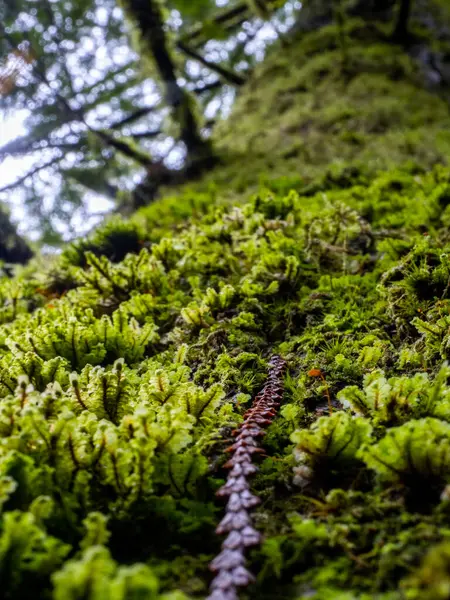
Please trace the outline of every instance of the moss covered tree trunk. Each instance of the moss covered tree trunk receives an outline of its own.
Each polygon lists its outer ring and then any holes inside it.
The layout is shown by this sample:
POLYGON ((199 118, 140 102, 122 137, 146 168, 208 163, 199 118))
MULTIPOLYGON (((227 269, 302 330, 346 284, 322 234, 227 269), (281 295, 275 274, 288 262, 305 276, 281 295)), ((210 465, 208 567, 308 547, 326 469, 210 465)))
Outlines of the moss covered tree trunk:
MULTIPOLYGON (((3 598, 72 600, 197 599, 231 600, 239 587, 241 598, 304 600, 443 600, 449 598, 450 564, 450 290, 450 120, 446 89, 426 89, 423 66, 391 40, 392 23, 346 19, 293 39, 288 53, 273 51, 242 90, 230 118, 215 130, 215 146, 223 162, 196 183, 137 212, 130 220, 113 219, 42 266, 38 259, 11 279, 0 279, 0 571, 3 598), (341 68, 341 35, 348 41, 345 70, 341 68)), ((443 35, 437 53, 444 59, 448 41, 443 35)))

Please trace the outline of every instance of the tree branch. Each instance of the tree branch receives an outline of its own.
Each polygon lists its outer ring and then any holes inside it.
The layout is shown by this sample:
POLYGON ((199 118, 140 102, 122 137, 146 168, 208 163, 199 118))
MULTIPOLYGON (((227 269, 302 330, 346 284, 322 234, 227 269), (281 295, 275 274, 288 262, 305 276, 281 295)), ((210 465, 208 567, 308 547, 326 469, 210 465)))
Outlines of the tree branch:
POLYGON ((139 164, 145 167, 152 163, 151 157, 143 151, 134 148, 124 140, 115 138, 105 131, 95 130, 90 130, 95 134, 103 141, 117 150, 125 156, 134 160, 139 164))
POLYGON ((48 135, 39 138, 30 140, 26 136, 18 139, 0 148, 0 157, 9 155, 12 156, 30 154, 44 150, 51 149, 72 150, 81 149, 86 144, 86 140, 82 140, 81 135, 79 141, 75 142, 63 142, 49 141, 48 135))
MULTIPOLYGON (((213 24, 222 25, 236 18, 241 18, 241 23, 249 13, 248 3, 244 1, 245 2, 240 2, 233 6, 217 14, 213 19, 213 24)), ((203 43, 198 39, 203 37, 203 32, 204 28, 203 24, 198 24, 190 29, 186 34, 181 37, 179 41, 184 42, 192 42, 200 46, 203 43)))
MULTIPOLYGON (((237 44, 234 50, 230 52, 229 58, 231 63, 234 63, 239 61, 245 53, 245 49, 248 44, 255 39, 261 30, 267 24, 263 21, 262 24, 254 29, 251 33, 249 32, 245 32, 245 40, 237 44)), ((248 70, 245 72, 248 73, 248 70)))
POLYGON ((99 179, 94 186, 88 178, 81 178, 79 179, 71 174, 69 168, 69 171, 63 171, 65 177, 74 181, 76 185, 81 186, 98 194, 100 194, 113 200, 116 200, 119 194, 120 189, 116 186, 107 181, 109 180, 99 178, 99 179))
POLYGON ((54 130, 61 126, 69 123, 76 119, 68 118, 63 114, 61 120, 55 127, 55 123, 47 124, 46 131, 39 136, 33 138, 31 134, 26 135, 15 139, 0 147, 0 157, 8 155, 12 156, 30 153, 42 148, 40 147, 36 148, 35 145, 46 141, 54 130))
POLYGON ((0 157, 10 155, 10 156, 26 154, 34 151, 30 144, 37 143, 44 140, 49 136, 47 135, 40 138, 32 140, 29 139, 29 136, 24 136, 11 141, 6 144, 0 148, 0 157))
POLYGON ((206 92, 219 88, 223 86, 223 82, 219 80, 217 80, 207 84, 206 84, 202 87, 197 87, 192 89, 191 92, 196 95, 201 95, 206 92))
POLYGON ((135 23, 141 37, 141 48, 146 48, 154 63, 161 83, 164 87, 165 101, 171 109, 173 119, 180 128, 180 138, 186 147, 189 160, 200 161, 211 155, 210 143, 202 139, 199 125, 191 99, 185 89, 178 84, 175 63, 171 54, 160 5, 158 0, 126 0, 125 7, 131 18, 135 23))
POLYGON ((77 92, 78 93, 74 95, 87 95, 96 89, 95 88, 105 83, 110 79, 114 79, 114 77, 123 73, 135 64, 135 61, 131 61, 113 71, 108 71, 106 75, 101 79, 77 92))
POLYGON ((216 63, 210 61, 188 46, 184 42, 180 41, 176 43, 176 47, 189 57, 199 62, 206 67, 220 75, 225 81, 232 84, 232 85, 239 86, 243 85, 246 81, 243 77, 232 71, 216 63))
POLYGON ((58 157, 53 159, 41 165, 36 167, 12 183, 7 185, 0 189, 0 194, 5 192, 18 186, 25 182, 26 179, 33 176, 40 171, 53 165, 62 160, 63 156, 58 157))
POLYGON ((47 145, 35 149, 34 151, 51 149, 70 150, 72 151, 77 150, 81 150, 87 143, 86 139, 82 140, 81 135, 79 141, 71 143, 72 142, 48 142, 47 145))
MULTIPOLYGON (((44 0, 44 9, 50 21, 50 23, 53 28, 54 32, 53 36, 56 41, 57 46, 59 55, 64 56, 64 52, 61 51, 61 46, 62 40, 59 34, 59 30, 54 17, 53 5, 48 0, 44 0)), ((65 60, 62 60, 61 63, 62 68, 66 76, 71 94, 72 94, 74 97, 75 93, 73 85, 72 76, 69 70, 65 60)))
POLYGON ((143 132, 131 134, 132 135, 128 136, 134 139, 149 139, 157 137, 163 133, 164 132, 160 129, 156 129, 158 130, 154 130, 143 132))
MULTIPOLYGON (((126 156, 133 159, 140 165, 147 166, 151 163, 151 159, 147 153, 131 147, 126 141, 115 138, 105 131, 94 129, 88 125, 85 119, 84 111, 80 109, 73 109, 67 99, 62 95, 52 89, 44 69, 40 65, 38 60, 36 60, 34 70, 40 81, 44 83, 53 93, 55 99, 62 108, 66 116, 83 123, 91 133, 100 139, 104 143, 111 146, 126 156)), ((10 44, 11 44, 10 36, 5 33, 10 44)))

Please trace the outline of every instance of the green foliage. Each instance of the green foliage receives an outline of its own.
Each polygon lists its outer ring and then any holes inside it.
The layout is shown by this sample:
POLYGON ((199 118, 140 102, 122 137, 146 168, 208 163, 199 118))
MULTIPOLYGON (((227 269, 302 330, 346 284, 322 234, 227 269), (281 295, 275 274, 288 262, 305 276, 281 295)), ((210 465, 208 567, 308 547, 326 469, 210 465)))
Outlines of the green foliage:
POLYGON ((382 371, 374 370, 364 377, 364 392, 355 386, 346 387, 338 393, 338 398, 343 405, 349 407, 357 414, 372 418, 375 422, 393 425, 405 421, 412 417, 437 414, 441 418, 446 416, 450 408, 448 398, 449 390, 445 384, 449 371, 446 365, 435 380, 434 385, 430 385, 430 381, 427 373, 417 373, 412 377, 404 376, 387 379, 382 371))
POLYGON ((76 266, 85 266, 87 257, 85 253, 90 252, 97 256, 104 256, 113 262, 120 262, 129 253, 137 253, 140 249, 145 233, 144 229, 140 227, 134 222, 124 220, 118 217, 109 219, 105 225, 95 231, 93 235, 87 240, 80 239, 65 247, 62 254, 63 260, 63 264, 72 264, 76 266))
MULTIPOLYGON (((447 127, 447 106, 437 95, 432 98, 423 89, 423 71, 402 50, 387 43, 385 27, 375 21, 370 23, 348 18, 344 28, 348 46, 344 74, 341 69, 342 51, 338 46, 339 33, 336 26, 323 27, 313 32, 301 32, 300 43, 289 46, 289 58, 280 53, 273 53, 263 65, 256 70, 249 92, 238 97, 231 118, 217 127, 214 133, 217 148, 227 159, 225 168, 214 173, 207 181, 220 182, 233 200, 238 199, 242 190, 254 185, 253 173, 257 172, 262 183, 275 190, 291 181, 289 188, 307 192, 323 191, 328 193, 360 183, 361 192, 374 174, 399 164, 423 170, 425 166, 447 161, 449 139, 447 127), (244 159, 251 168, 243 170, 238 166, 244 159), (265 102, 259 101, 263 93, 265 102)), ((392 189, 379 203, 371 202, 365 191, 367 210, 386 211, 385 221, 395 222, 399 217, 399 209, 403 199, 401 190, 392 189)), ((419 217, 425 207, 420 205, 420 195, 416 198, 417 214, 408 216, 412 223, 423 224, 419 217)), ((310 5, 325 5, 325 14, 331 4, 311 2, 310 5)))
MULTIPOLYGON (((236 20, 233 7, 218 8, 214 0, 157 2, 140 11, 141 5, 113 0, 82 0, 76 4, 46 1, 37 8, 32 0, 21 0, 16 4, 2 7, 0 51, 2 62, 2 111, 8 116, 11 110, 26 115, 26 134, 1 144, 0 158, 30 156, 40 164, 31 166, 19 177, 0 188, 1 199, 6 204, 12 203, 10 190, 17 189, 27 205, 27 226, 47 244, 58 245, 77 234, 82 222, 84 231, 89 230, 96 214, 89 206, 93 194, 99 194, 109 201, 109 211, 122 211, 126 214, 152 200, 158 187, 158 175, 168 176, 160 166, 176 144, 178 160, 184 151, 183 144, 188 141, 188 164, 210 157, 210 143, 198 125, 215 99, 219 105, 231 92, 225 84, 234 79, 236 85, 244 81, 246 73, 261 59, 253 50, 242 23, 247 23, 256 31, 259 22, 248 6, 241 6, 236 20), (220 61, 204 59, 206 43, 222 39, 220 61), (160 97, 148 98, 148 83, 163 87, 160 97), (195 150, 204 150, 200 157, 192 152, 187 131, 196 139, 195 150), (23 14, 31 14, 33 22, 22 23, 23 14), (60 85, 57 90, 51 82, 57 79, 60 85), (197 72, 191 68, 192 63, 201 67, 197 72), (231 73, 231 77, 222 78, 223 73, 231 73), (166 119, 170 110, 173 120, 166 119), (89 48, 83 43, 90 38, 89 48), (164 22, 171 19, 167 29, 164 22), (139 37, 140 44, 132 44, 139 37)), ((9 232, 4 247, 6 255, 14 254, 19 261, 26 261, 32 254, 8 223, 9 232)), ((273 3, 277 20, 285 23, 292 18, 283 1, 273 3)), ((135 245, 130 229, 116 234, 116 239, 135 245)), ((80 260, 80 252, 87 244, 80 243, 71 252, 73 260, 80 260)), ((107 242, 105 249, 117 260, 123 258, 107 242)), ((177 181, 181 173, 177 167, 169 174, 177 181)))
POLYGON ((425 556, 419 568, 402 582, 402 586, 406 599, 411 600, 420 598, 426 600, 442 600, 448 597, 448 593, 450 586, 450 551, 449 542, 446 541, 431 548, 425 556))
POLYGON ((65 563, 64 567, 53 575, 54 589, 53 599, 58 600, 78 600, 85 599, 92 600, 96 599, 113 600, 136 600, 140 598, 156 599, 160 597, 158 593, 158 580, 150 568, 143 564, 135 564, 129 567, 119 567, 111 557, 109 551, 104 547, 95 545, 85 550, 79 559, 74 559, 65 563))
POLYGON ((30 509, 30 512, 14 511, 3 513, 1 521, 0 550, 0 576, 2 583, 4 598, 32 598, 35 594, 33 587, 48 584, 48 578, 62 563, 70 551, 70 546, 48 534, 30 509))
MULTIPOLYGON (((72 547, 70 561, 54 566, 40 587, 49 594, 48 576, 53 575, 55 590, 72 589, 76 599, 90 580, 99 594, 134 594, 145 571, 124 575, 137 564, 151 570, 150 580, 161 578, 159 595, 176 590, 194 594, 206 593, 206 566, 216 549, 213 532, 215 519, 214 492, 222 482, 226 442, 264 380, 268 355, 276 349, 289 359, 290 368, 283 407, 263 440, 267 456, 254 483, 265 502, 254 516, 267 541, 262 551, 261 586, 266 586, 275 572, 282 588, 293 573, 301 585, 310 577, 318 594, 361 592, 370 594, 369 573, 377 572, 378 588, 395 591, 407 568, 420 562, 428 538, 439 543, 443 516, 434 505, 445 505, 448 476, 445 465, 448 440, 448 367, 437 352, 424 355, 426 341, 408 321, 393 290, 411 264, 436 242, 425 242, 408 207, 415 197, 421 196, 421 217, 445 246, 445 232, 434 197, 429 192, 449 175, 439 166, 428 174, 400 170, 381 174, 365 187, 360 183, 309 196, 262 190, 244 206, 214 206, 174 231, 170 220, 160 222, 165 237, 155 232, 152 246, 137 249, 116 262, 113 256, 87 248, 82 259, 69 260, 70 250, 55 260, 39 278, 59 297, 35 296, 35 275, 25 272, 12 282, 32 307, 17 312, 0 326, 1 347, 0 476, 5 483, 5 510, 28 513, 42 494, 52 497, 51 536, 72 547), (430 493, 416 512, 415 491, 423 484, 430 493), (396 221, 389 224, 388 199, 397 193, 396 221), (384 483, 397 486, 394 497, 383 501, 384 483), (290 516, 304 505, 305 525, 290 516), (181 566, 187 553, 192 562, 187 570, 181 566), (433 511, 419 529, 423 511, 433 511), (323 379, 307 374, 320 370, 323 379), (333 412, 328 415, 327 391, 333 412)), ((442 300, 429 299, 428 311, 442 311, 442 300)), ((151 210, 134 218, 140 223, 155 218, 151 210)))
POLYGON ((318 418, 309 430, 298 430, 292 434, 291 439, 296 445, 295 450, 295 459, 301 466, 294 469, 296 476, 294 480, 298 485, 302 485, 304 481, 313 476, 314 469, 319 470, 325 469, 330 470, 344 469, 355 462, 359 447, 370 438, 371 430, 370 424, 364 419, 352 417, 345 412, 337 412, 330 416, 318 418))

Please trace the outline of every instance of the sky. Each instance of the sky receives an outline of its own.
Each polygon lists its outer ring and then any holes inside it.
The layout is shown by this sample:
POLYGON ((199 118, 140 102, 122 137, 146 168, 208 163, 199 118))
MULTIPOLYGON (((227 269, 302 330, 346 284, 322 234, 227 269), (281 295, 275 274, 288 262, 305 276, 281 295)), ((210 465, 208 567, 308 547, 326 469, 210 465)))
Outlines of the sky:
MULTIPOLYGON (((0 147, 20 136, 25 135, 27 131, 24 125, 24 121, 28 115, 28 111, 17 111, 12 115, 0 119, 0 147)), ((13 182, 26 172, 34 162, 32 158, 23 157, 16 159, 12 157, 8 157, 0 163, 0 188, 13 182)), ((23 233, 26 228, 24 223, 26 214, 24 207, 21 204, 18 197, 14 200, 15 193, 12 192, 9 206, 13 220, 19 225, 23 233)))
MULTIPOLYGON (((24 123, 29 111, 21 110, 23 111, 17 111, 12 115, 0 117, 0 146, 1 146, 15 139, 15 138, 26 134, 26 130, 24 123)), ((0 181, 2 186, 9 184, 25 173, 33 161, 22 158, 18 160, 8 157, 0 164, 0 181)))

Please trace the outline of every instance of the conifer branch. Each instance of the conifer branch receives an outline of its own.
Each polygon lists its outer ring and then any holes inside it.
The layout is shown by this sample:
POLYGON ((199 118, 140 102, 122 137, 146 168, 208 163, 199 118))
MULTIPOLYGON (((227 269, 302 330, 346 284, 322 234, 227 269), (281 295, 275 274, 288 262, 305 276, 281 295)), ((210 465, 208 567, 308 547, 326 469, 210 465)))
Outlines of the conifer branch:
POLYGON ((176 47, 189 57, 199 62, 212 71, 216 72, 224 81, 236 86, 241 86, 246 82, 245 78, 234 72, 218 64, 208 60, 195 50, 188 46, 185 42, 180 41, 176 43, 176 47))
POLYGON ((11 183, 1 188, 0 189, 0 194, 15 188, 25 182, 29 178, 33 176, 42 170, 50 167, 62 160, 63 156, 59 156, 52 159, 42 164, 37 166, 30 171, 28 171, 24 176, 20 177, 11 183))
MULTIPOLYGON (((52 93, 63 114, 67 120, 74 120, 82 122, 90 132, 104 143, 111 146, 124 155, 134 160, 143 166, 147 166, 152 163, 149 155, 141 151, 130 146, 126 141, 114 138, 112 135, 105 131, 93 129, 87 122, 84 111, 80 109, 74 109, 64 95, 54 91, 49 81, 45 70, 36 57, 33 63, 33 69, 39 81, 43 83, 52 93)), ((2 26, 1 29, 9 43, 13 48, 13 41, 10 35, 5 30, 2 26)))
POLYGON ((149 107, 144 107, 136 110, 125 117, 113 123, 108 127, 111 129, 118 129, 124 126, 124 125, 128 125, 155 111, 157 109, 157 105, 149 107))

